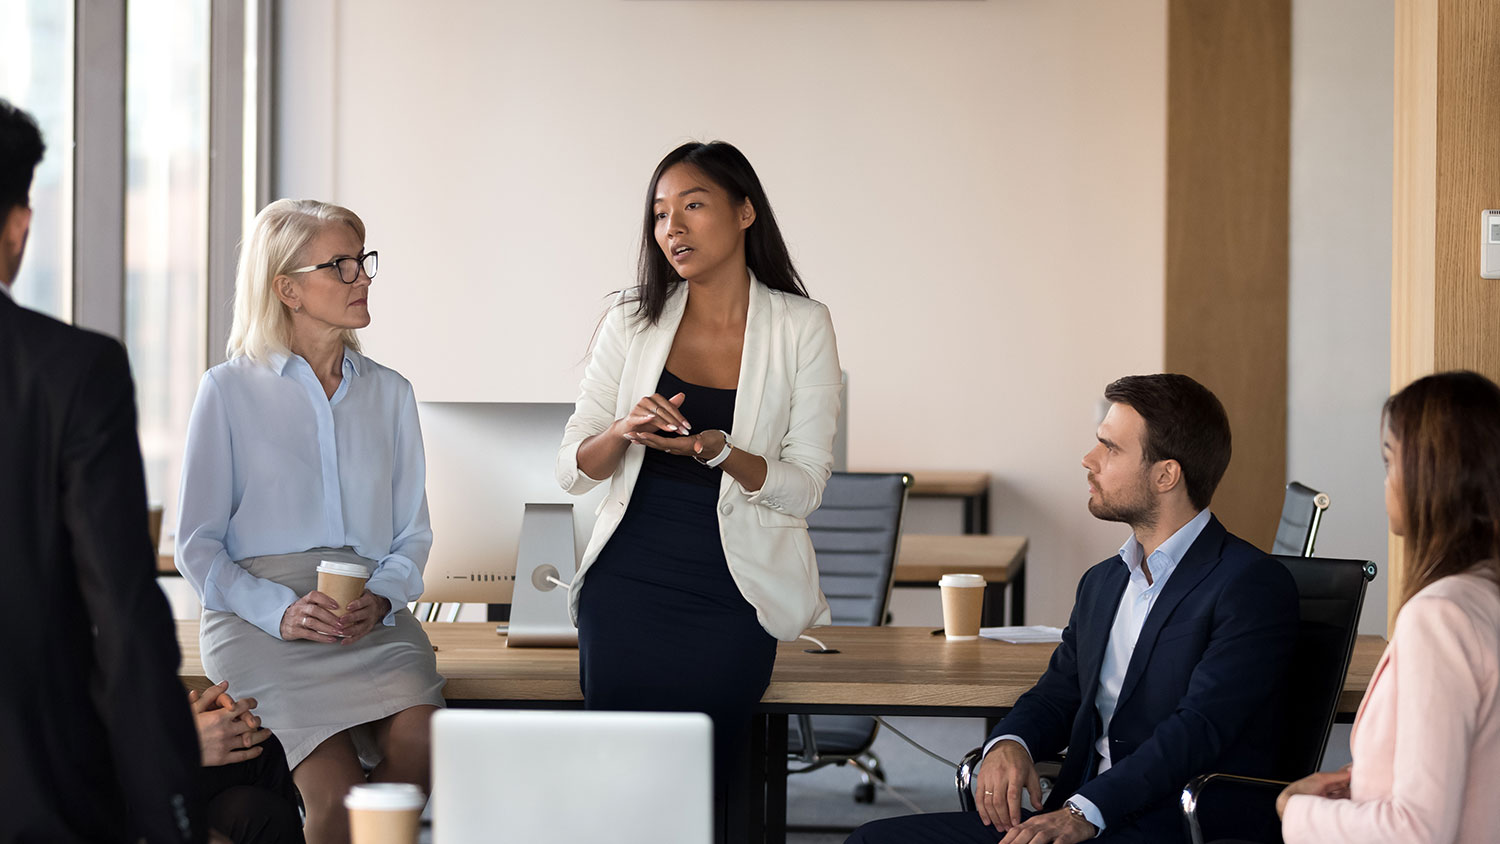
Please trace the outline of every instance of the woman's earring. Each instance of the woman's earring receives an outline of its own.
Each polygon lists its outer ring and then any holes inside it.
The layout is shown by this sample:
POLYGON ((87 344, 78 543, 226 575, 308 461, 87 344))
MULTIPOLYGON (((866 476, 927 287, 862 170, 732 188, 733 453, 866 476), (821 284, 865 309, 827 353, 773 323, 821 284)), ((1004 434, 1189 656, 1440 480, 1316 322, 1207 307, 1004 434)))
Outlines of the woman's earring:
POLYGON ((304 308, 300 305, 293 309, 293 313, 301 313, 303 309, 304 308))

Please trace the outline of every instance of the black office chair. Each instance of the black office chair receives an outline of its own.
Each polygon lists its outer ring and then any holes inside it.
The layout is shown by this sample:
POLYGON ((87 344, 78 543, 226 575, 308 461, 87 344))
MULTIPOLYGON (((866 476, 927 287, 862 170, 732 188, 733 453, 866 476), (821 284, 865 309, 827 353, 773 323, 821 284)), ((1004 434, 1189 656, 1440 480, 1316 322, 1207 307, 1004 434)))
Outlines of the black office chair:
POLYGON ((1192 780, 1180 795, 1185 825, 1192 844, 1223 838, 1281 843, 1279 821, 1274 810, 1274 799, 1286 783, 1319 770, 1338 706, 1353 649, 1367 583, 1374 579, 1377 570, 1373 562, 1279 555, 1275 558, 1291 572, 1299 592, 1299 631, 1288 678, 1288 708, 1279 734, 1274 780, 1218 774, 1204 774, 1192 780))
POLYGON ((1307 557, 1313 556, 1315 541, 1323 513, 1330 505, 1330 496, 1293 481, 1287 484, 1283 507, 1271 554, 1307 557))
MULTIPOLYGON (((833 625, 878 626, 885 623, 900 536, 902 515, 911 477, 903 473, 834 473, 829 479, 819 509, 807 518, 809 532, 816 555, 821 586, 831 609, 833 625)), ((787 773, 803 773, 834 764, 851 764, 861 771, 861 781, 854 791, 858 802, 874 801, 875 780, 885 780, 879 760, 870 752, 879 724, 870 716, 812 715, 803 713, 789 719, 788 757, 803 764, 787 773)))

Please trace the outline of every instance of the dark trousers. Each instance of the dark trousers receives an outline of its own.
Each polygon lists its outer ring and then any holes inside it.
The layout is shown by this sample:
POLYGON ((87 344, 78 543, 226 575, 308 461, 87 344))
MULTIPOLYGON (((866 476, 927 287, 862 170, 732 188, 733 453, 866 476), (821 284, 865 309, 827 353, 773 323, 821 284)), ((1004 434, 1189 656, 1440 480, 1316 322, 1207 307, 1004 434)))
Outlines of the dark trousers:
POLYGON ((201 768, 199 773, 200 799, 207 809, 206 818, 211 828, 226 835, 237 844, 304 844, 298 797, 282 746, 273 734, 262 745, 263 751, 257 758, 229 765, 201 768))
POLYGON ((1002 839, 1003 833, 983 824, 977 812, 951 812, 907 816, 874 821, 857 828, 847 840, 845 844, 994 844, 1002 839))
MULTIPOLYGON (((983 824, 977 812, 954 812, 914 815, 873 821, 860 827, 847 839, 846 844, 994 844, 1002 839, 1003 833, 983 824)), ((1164 811, 1159 815, 1153 812, 1148 826, 1132 824, 1108 828, 1098 840, 1134 844, 1175 844, 1185 839, 1180 829, 1171 826, 1172 819, 1164 811)), ((1027 818, 1033 813, 1025 812, 1027 818)))
POLYGON ((641 472, 624 519, 582 581, 579 605, 580 682, 587 710, 694 711, 707 713, 713 720, 715 820, 716 839, 722 841, 735 820, 728 817, 729 795, 748 792, 749 742, 752 712, 768 686, 775 659, 777 641, 761 627, 754 608, 742 596, 729 571, 718 530, 716 507, 717 489, 641 472))

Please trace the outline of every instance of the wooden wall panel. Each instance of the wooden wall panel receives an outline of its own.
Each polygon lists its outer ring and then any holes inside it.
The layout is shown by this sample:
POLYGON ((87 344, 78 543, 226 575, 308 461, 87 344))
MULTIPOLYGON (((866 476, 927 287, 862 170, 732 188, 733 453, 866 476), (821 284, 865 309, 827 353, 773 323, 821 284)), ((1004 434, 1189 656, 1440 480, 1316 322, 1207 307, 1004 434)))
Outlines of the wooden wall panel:
MULTIPOLYGON (((1500 381, 1500 281, 1479 278, 1479 211, 1500 206, 1500 106, 1493 98, 1500 85, 1500 4, 1487 0, 1397 0, 1396 9, 1393 207, 1392 347, 1392 391, 1429 372, 1466 368, 1500 381)), ((1386 573, 1389 577, 1389 622, 1393 623, 1402 587, 1401 542, 1393 536, 1386 573)))
POLYGON ((1165 363, 1167 370, 1189 374, 1213 390, 1225 404, 1233 428, 1235 456, 1214 501, 1213 510, 1230 530, 1260 546, 1270 548, 1286 484, 1288 226, 1291 18, 1290 0, 1171 0, 1169 7, 1165 321, 1165 363))

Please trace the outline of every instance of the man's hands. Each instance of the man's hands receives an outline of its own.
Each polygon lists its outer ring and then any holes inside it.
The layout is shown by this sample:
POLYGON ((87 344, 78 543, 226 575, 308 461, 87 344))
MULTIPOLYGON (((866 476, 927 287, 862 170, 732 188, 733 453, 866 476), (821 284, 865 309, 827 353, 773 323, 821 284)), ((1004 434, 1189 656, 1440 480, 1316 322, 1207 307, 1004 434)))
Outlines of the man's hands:
POLYGON ((1039 779, 1033 760, 1023 745, 1013 740, 1004 740, 997 743, 985 756, 975 778, 974 789, 976 807, 984 823, 1007 833, 1001 840, 1001 844, 1075 844, 1094 838, 1098 831, 1090 823, 1064 810, 1037 815, 1022 821, 1022 792, 1029 794, 1031 805, 1039 809, 1043 802, 1039 779))
POLYGON ((1299 794, 1307 794, 1332 799, 1347 799, 1351 796, 1349 789, 1351 778, 1350 766, 1346 766, 1337 772, 1320 772, 1309 775, 1288 785, 1278 796, 1276 802, 1276 810, 1279 818, 1283 816, 1290 797, 1299 794))
POLYGON ((1095 837, 1098 831, 1090 822, 1065 810, 1035 815, 1018 826, 1012 827, 999 844, 1079 844, 1095 837))
POLYGON ((189 698, 199 738, 202 766, 209 767, 231 764, 256 758, 264 750, 259 745, 271 735, 270 731, 260 726, 260 719, 252 713, 258 702, 252 697, 237 701, 227 694, 227 681, 222 681, 203 692, 189 691, 189 698))
POLYGON ((1022 823, 1021 796, 1023 789, 1029 794, 1033 806, 1039 808, 1042 803, 1042 794, 1037 773, 1031 756, 1021 744, 1012 740, 1004 740, 997 743, 984 757, 975 778, 974 793, 976 807, 983 823, 999 830, 1010 830, 1022 823))

